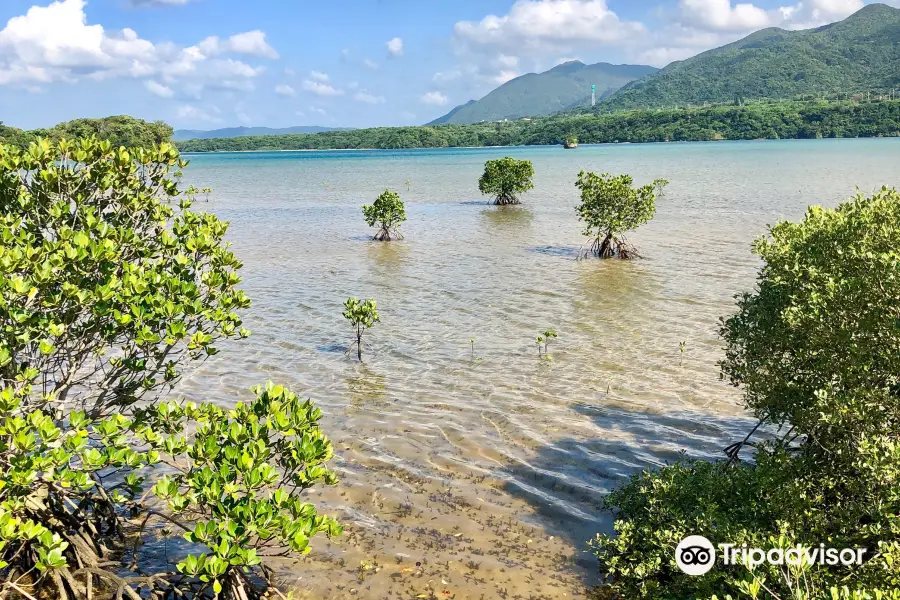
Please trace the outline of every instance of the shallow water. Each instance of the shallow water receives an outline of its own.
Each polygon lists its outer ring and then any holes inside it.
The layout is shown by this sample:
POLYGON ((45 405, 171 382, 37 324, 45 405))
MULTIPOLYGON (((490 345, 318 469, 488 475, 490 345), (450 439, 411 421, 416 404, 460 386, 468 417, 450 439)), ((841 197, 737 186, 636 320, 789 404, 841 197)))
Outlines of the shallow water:
POLYGON ((323 426, 335 443, 340 486, 314 492, 309 499, 345 522, 346 534, 338 540, 316 539, 310 556, 282 566, 286 581, 304 597, 581 598, 585 584, 596 582, 595 563, 584 542, 612 524, 601 508, 602 497, 631 473, 687 456, 713 458, 753 424, 741 408, 739 394, 718 378, 718 318, 732 312, 734 294, 751 289, 759 263, 750 251, 751 240, 780 218, 799 219, 808 204, 833 205, 860 189, 900 184, 900 139, 583 146, 573 152, 550 147, 446 150, 251 153, 192 155, 185 182, 215 188, 208 208, 232 223, 229 237, 243 262, 244 288, 254 302, 245 319, 253 337, 230 344, 180 386, 186 396, 228 405, 248 397, 250 386, 272 378, 315 400, 325 411, 323 426), (574 182, 580 169, 633 175, 640 185, 660 176, 671 180, 653 221, 629 237, 645 258, 635 261, 574 260, 584 239, 573 208, 579 200, 574 182), (536 187, 515 207, 489 207, 476 189, 484 160, 509 155, 534 161, 536 187), (399 192, 408 209, 403 242, 371 243, 360 209, 387 187, 399 192), (369 332, 362 365, 344 352, 354 335, 340 313, 347 296, 376 298, 381 321, 369 332), (539 360, 534 338, 549 327, 559 332, 549 349, 553 360, 539 360))

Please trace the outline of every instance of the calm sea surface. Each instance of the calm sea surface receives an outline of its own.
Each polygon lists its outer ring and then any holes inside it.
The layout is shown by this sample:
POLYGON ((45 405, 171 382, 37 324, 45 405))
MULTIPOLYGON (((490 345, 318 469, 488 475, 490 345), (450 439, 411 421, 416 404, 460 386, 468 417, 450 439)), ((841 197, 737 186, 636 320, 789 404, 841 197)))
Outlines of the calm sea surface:
POLYGON ((833 206, 859 189, 900 185, 900 139, 583 146, 573 152, 551 147, 435 150, 193 154, 184 182, 215 189, 207 208, 231 223, 229 237, 243 264, 244 287, 254 303, 244 319, 252 338, 228 344, 180 387, 188 397, 228 405, 249 397, 250 386, 274 379, 315 400, 325 411, 323 426, 335 444, 340 486, 312 492, 309 499, 346 523, 346 535, 332 542, 316 539, 310 556, 281 566, 287 582, 309 598, 546 598, 577 597, 596 579, 594 558, 585 551, 585 541, 612 526, 601 499, 631 473, 686 456, 712 458, 752 426, 735 390, 719 380, 716 363, 722 356, 717 319, 732 312, 734 294, 752 289, 759 262, 750 252, 751 241, 779 218, 798 219, 810 203, 833 206), (574 260, 584 239, 573 207, 579 202, 574 182, 580 169, 631 174, 640 185, 660 176, 671 181, 654 220, 629 237, 645 257, 635 261, 574 260), (476 188, 485 160, 509 155, 534 161, 535 187, 517 207, 489 207, 476 188), (403 242, 374 243, 359 210, 387 187, 400 193, 407 211, 403 242), (344 353, 354 334, 340 313, 347 296, 376 298, 381 320, 368 334, 363 364, 344 353), (539 360, 534 338, 549 327, 559 332, 549 349, 553 360, 539 360))

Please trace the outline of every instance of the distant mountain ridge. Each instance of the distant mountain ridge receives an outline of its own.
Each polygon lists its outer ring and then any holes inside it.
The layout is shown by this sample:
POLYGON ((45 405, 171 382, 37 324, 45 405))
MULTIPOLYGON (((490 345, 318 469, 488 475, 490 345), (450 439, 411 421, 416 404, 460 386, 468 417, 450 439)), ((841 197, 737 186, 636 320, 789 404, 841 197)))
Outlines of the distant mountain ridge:
POLYGON ((257 136, 314 133, 349 130, 353 128, 333 128, 317 126, 296 126, 287 128, 247 127, 240 127, 224 128, 213 130, 174 130, 173 140, 180 141, 191 139, 202 139, 225 138, 257 136))
POLYGON ((792 31, 774 28, 760 30, 738 41, 671 64, 654 74, 626 84, 602 103, 601 110, 662 107, 685 104, 725 103, 743 99, 789 99, 806 95, 828 95, 846 98, 855 93, 880 90, 887 93, 895 87, 900 88, 900 10, 883 4, 870 4, 842 21, 813 29, 792 31))
POLYGON ((455 108, 445 115, 427 124, 462 124, 549 115, 590 104, 591 85, 595 85, 598 102, 629 82, 657 71, 654 67, 639 65, 614 65, 606 63, 587 65, 579 61, 568 61, 542 73, 529 73, 506 82, 479 100, 472 100, 455 108))

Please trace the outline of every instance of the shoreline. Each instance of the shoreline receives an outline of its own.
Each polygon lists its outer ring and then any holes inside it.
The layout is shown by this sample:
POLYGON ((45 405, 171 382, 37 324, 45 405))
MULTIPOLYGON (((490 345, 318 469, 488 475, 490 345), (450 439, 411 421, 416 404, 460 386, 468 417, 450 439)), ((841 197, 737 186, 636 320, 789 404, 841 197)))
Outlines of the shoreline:
MULTIPOLYGON (((462 150, 485 149, 518 148, 554 148, 565 149, 561 144, 532 144, 520 145, 489 146, 450 146, 428 147, 384 148, 367 147, 363 148, 330 148, 312 149, 308 148, 288 149, 230 150, 201 150, 181 151, 182 155, 203 154, 245 154, 307 152, 348 152, 352 151, 371 152, 388 152, 408 150, 428 151, 435 150, 462 150)), ((751 142, 830 141, 844 140, 875 139, 900 139, 900 135, 884 136, 873 136, 834 137, 822 138, 766 138, 744 139, 688 140, 658 141, 640 141, 581 143, 575 150, 586 147, 634 145, 660 145, 687 144, 751 142)), ((234 138, 213 138, 217 139, 236 139, 234 138)))

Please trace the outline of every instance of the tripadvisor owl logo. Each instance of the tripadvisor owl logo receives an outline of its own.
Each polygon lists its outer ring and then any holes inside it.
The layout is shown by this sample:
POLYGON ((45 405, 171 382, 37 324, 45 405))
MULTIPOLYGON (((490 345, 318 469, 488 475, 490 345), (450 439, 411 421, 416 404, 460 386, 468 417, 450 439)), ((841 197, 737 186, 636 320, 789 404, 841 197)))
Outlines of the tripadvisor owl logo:
POLYGON ((696 576, 702 575, 711 570, 715 562, 715 549, 712 543, 706 537, 697 535, 692 535, 683 539, 676 548, 675 555, 676 564, 685 574, 696 576))
MULTIPOLYGON (((719 543, 718 547, 723 565, 745 565, 752 569, 764 563, 775 565, 786 565, 796 566, 805 565, 850 566, 863 564, 863 558, 867 550, 863 548, 847 548, 839 549, 826 547, 825 544, 809 547, 801 545, 765 549, 749 547, 746 543, 739 546, 729 543, 719 543)), ((697 576, 707 574, 716 562, 716 549, 706 536, 692 535, 682 539, 675 550, 675 561, 680 570, 688 575, 697 576)))

